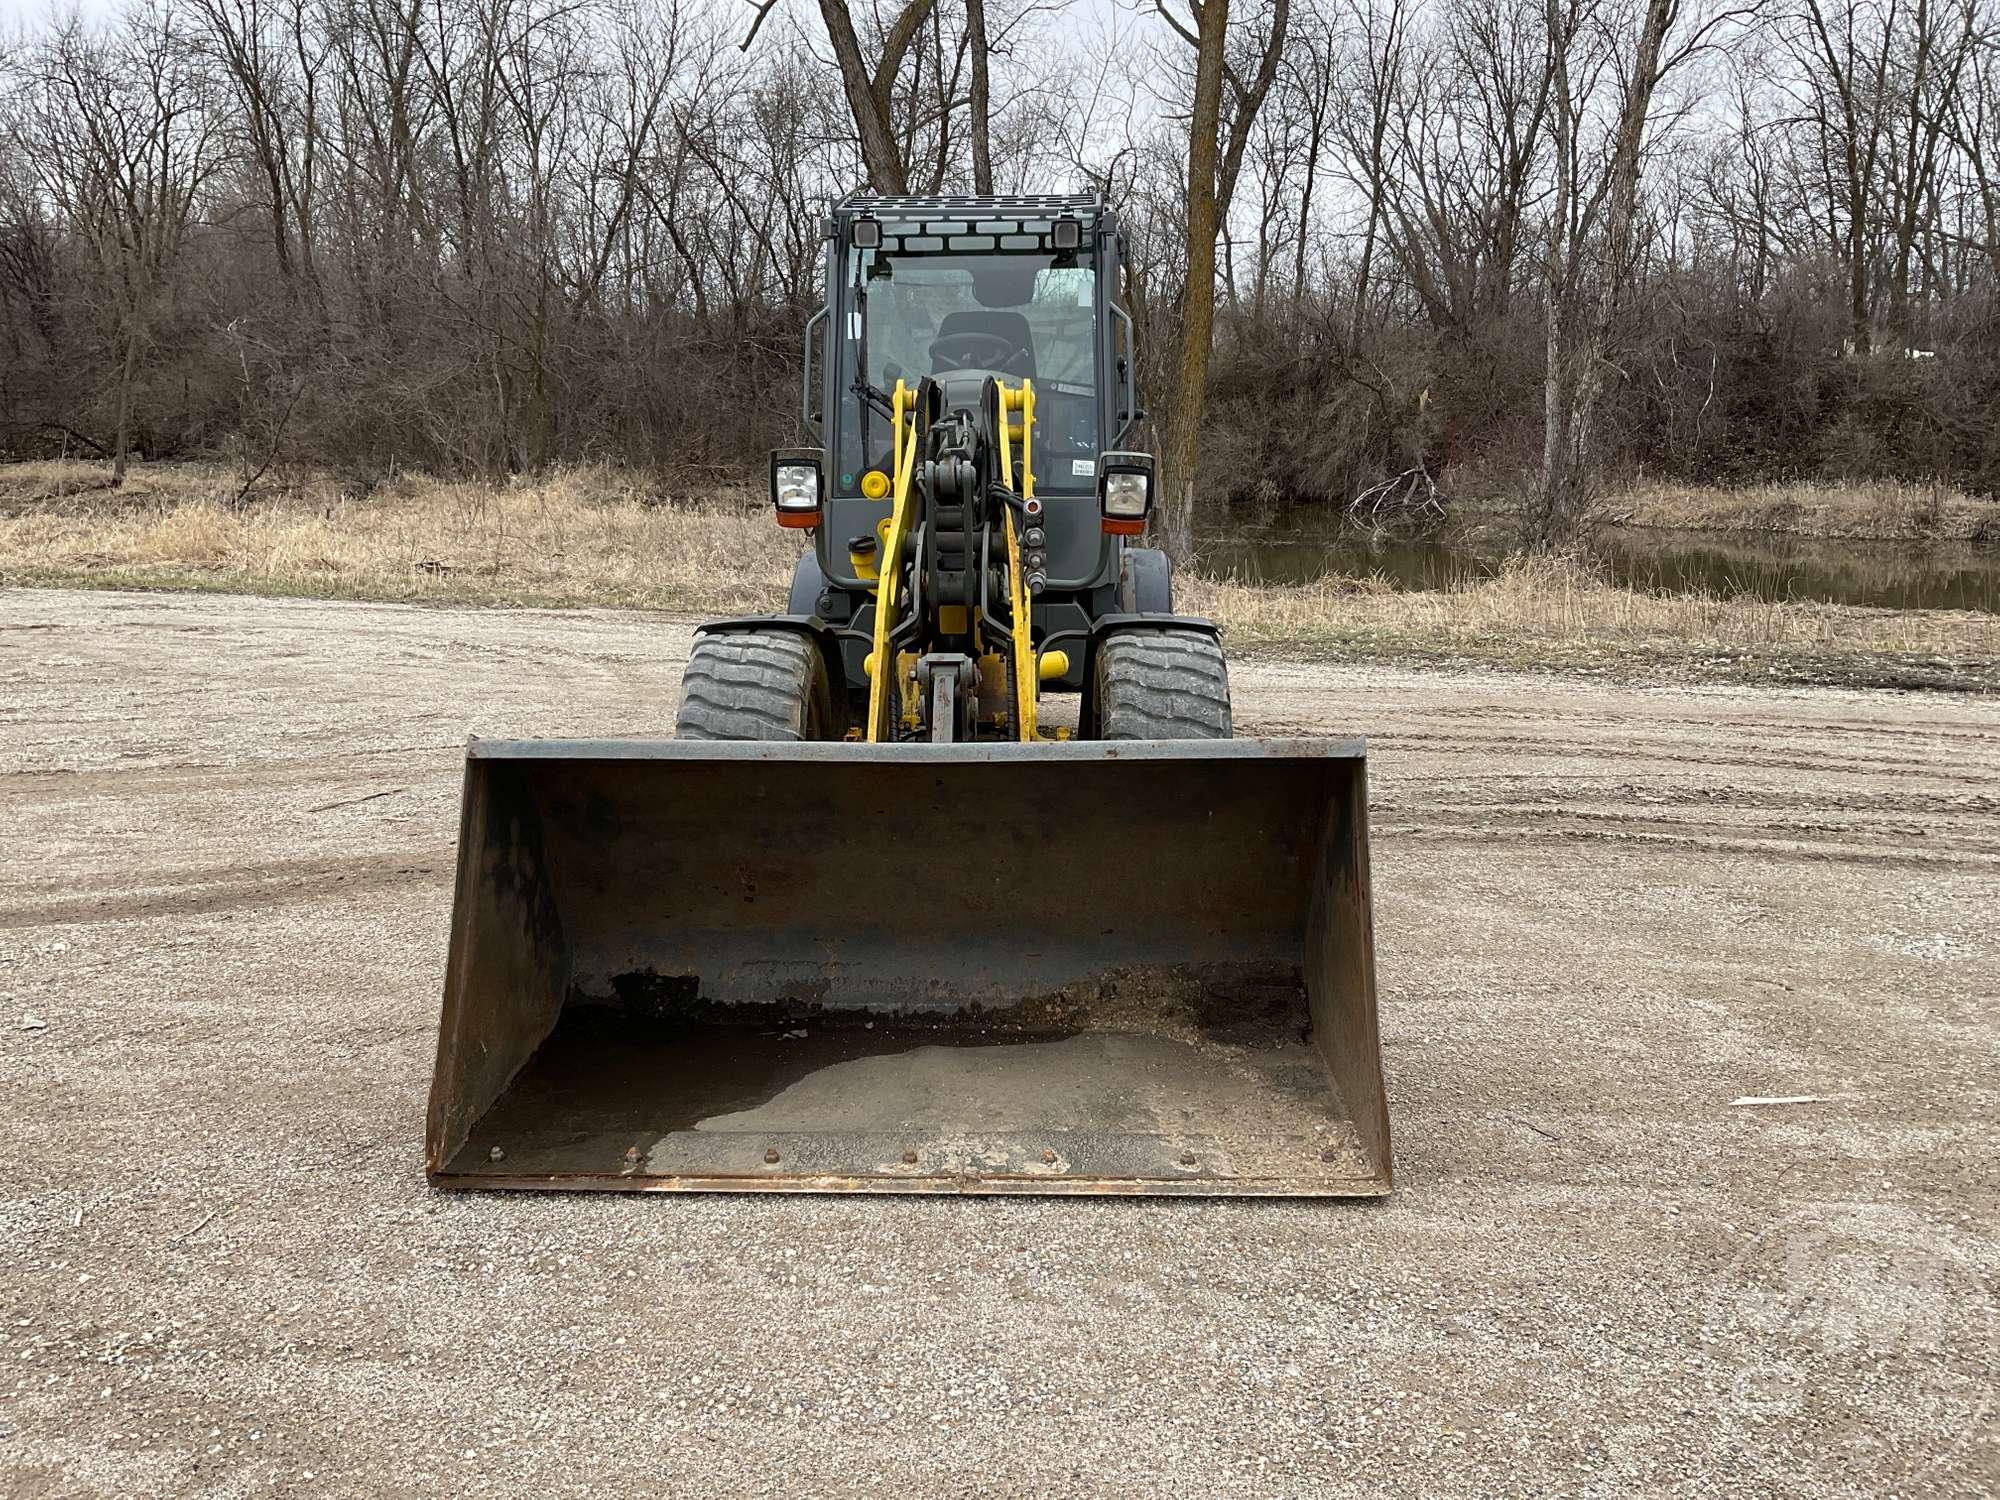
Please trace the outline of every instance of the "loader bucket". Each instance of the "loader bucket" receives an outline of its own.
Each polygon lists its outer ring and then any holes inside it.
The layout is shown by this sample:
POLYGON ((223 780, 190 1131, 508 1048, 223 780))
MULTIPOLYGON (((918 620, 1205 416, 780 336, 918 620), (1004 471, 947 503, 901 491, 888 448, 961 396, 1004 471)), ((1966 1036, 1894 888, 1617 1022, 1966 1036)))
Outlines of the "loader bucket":
POLYGON ((1374 991, 1363 747, 1358 743, 1252 741, 923 746, 626 741, 474 742, 468 750, 445 997, 426 1136, 430 1177, 445 1188, 1349 1196, 1387 1193, 1392 1170, 1374 991))

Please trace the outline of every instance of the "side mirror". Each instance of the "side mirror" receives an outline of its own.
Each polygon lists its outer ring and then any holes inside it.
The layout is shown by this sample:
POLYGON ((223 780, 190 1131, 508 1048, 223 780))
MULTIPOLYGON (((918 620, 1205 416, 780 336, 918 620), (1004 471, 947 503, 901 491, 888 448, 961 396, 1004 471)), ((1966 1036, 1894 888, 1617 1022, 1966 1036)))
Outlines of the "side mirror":
POLYGON ((822 419, 819 394, 813 379, 814 367, 814 329, 827 318, 828 306, 821 306, 806 322, 803 333, 801 380, 801 411, 807 430, 814 436, 821 436, 820 429, 822 419))

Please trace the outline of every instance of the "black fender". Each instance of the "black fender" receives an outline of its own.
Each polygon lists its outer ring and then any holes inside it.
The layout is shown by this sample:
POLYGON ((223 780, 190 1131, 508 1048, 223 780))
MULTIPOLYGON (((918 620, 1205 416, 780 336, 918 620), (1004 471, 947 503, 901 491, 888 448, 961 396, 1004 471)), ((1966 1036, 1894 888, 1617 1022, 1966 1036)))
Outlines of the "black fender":
POLYGON ((839 738, 846 731, 847 681, 841 644, 842 631, 814 613, 789 613, 780 615, 728 617, 704 622, 695 628, 696 637, 774 630, 791 630, 812 639, 819 650, 830 689, 830 699, 835 720, 834 737, 839 738))
POLYGON ((793 574, 787 605, 787 617, 794 618, 816 616, 821 608, 820 598, 827 585, 815 549, 808 548, 800 557, 793 574))
POLYGON ((1220 639, 1221 629, 1215 622, 1202 617, 1138 613, 1117 613, 1099 616, 1092 621, 1087 631, 1064 632, 1062 639, 1053 638, 1046 644, 1061 645, 1080 638, 1083 649, 1083 669, 1079 720, 1080 732, 1087 736, 1094 734, 1096 681, 1095 664, 1097 650, 1104 640, 1123 631, 1164 628, 1194 631, 1220 639))
POLYGON ((816 619, 819 629, 831 636, 821 640, 828 653, 830 678, 837 688, 844 680, 847 693, 866 695, 869 686, 861 664, 872 647, 872 632, 856 627, 870 618, 865 612, 872 603, 872 590, 858 590, 828 581, 815 550, 803 552, 795 566, 789 594, 786 618, 796 620, 816 619), (822 618, 822 611, 830 609, 847 620, 845 625, 829 623, 822 618))
POLYGON ((1119 591, 1121 607, 1136 614, 1173 616, 1171 560, 1163 550, 1127 546, 1123 553, 1119 591))

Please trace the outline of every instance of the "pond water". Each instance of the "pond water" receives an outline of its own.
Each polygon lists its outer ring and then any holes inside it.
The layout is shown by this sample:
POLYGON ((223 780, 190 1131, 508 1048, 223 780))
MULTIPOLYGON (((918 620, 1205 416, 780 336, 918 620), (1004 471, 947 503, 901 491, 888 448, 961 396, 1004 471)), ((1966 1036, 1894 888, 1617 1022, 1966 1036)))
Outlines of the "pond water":
MULTIPOLYGON (((2000 547, 1958 543, 1914 544, 1607 527, 1595 534, 1594 548, 1616 579, 1632 587, 1670 593, 1704 593, 1899 608, 1941 608, 2000 613, 2000 547)), ((1247 527, 1202 545, 1200 571, 1212 576, 1256 583, 1299 584, 1327 576, 1380 574, 1401 589, 1431 589, 1494 574, 1505 556, 1512 536, 1505 527, 1459 527, 1427 539, 1380 541, 1356 534, 1327 533, 1317 521, 1247 527)))

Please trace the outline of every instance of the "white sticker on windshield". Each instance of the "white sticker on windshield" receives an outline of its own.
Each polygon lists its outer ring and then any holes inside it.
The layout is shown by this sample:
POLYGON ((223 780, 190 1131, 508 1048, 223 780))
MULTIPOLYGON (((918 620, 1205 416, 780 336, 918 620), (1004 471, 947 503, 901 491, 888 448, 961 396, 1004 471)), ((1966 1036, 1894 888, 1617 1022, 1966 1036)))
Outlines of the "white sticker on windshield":
POLYGON ((1072 462, 1072 477, 1094 477, 1096 470, 1095 460, 1089 459, 1077 459, 1072 462))

